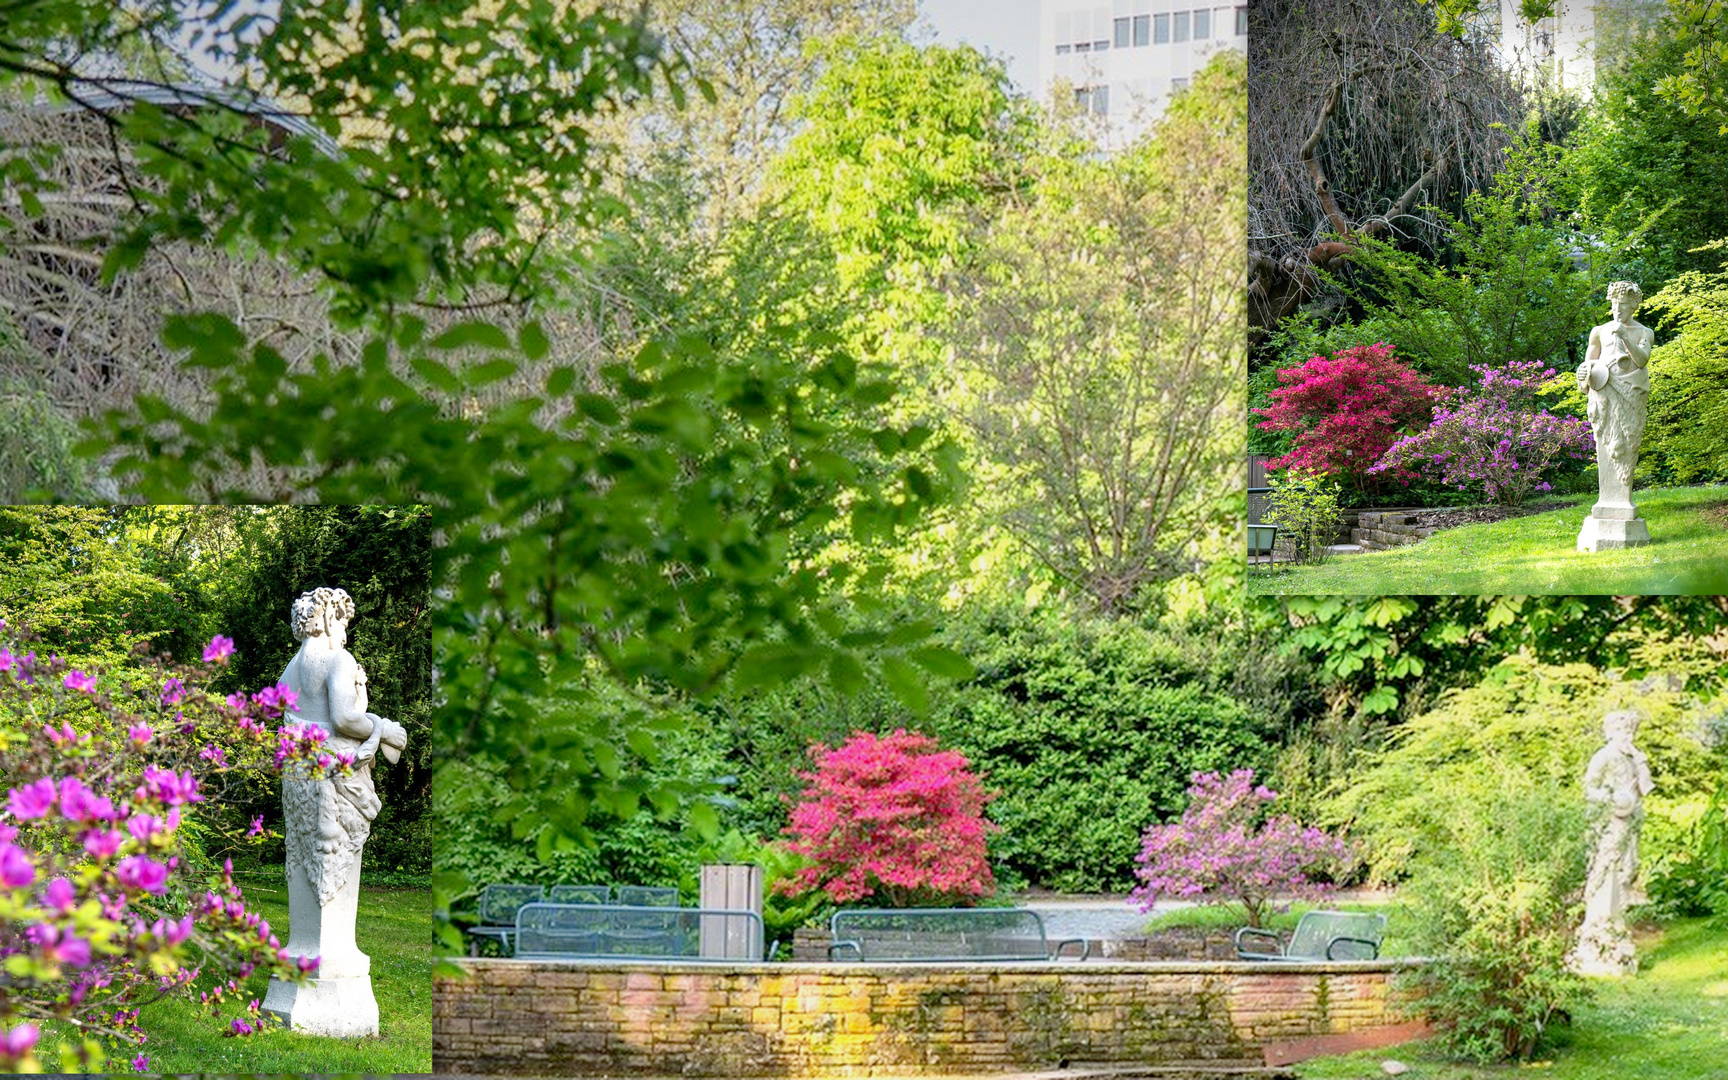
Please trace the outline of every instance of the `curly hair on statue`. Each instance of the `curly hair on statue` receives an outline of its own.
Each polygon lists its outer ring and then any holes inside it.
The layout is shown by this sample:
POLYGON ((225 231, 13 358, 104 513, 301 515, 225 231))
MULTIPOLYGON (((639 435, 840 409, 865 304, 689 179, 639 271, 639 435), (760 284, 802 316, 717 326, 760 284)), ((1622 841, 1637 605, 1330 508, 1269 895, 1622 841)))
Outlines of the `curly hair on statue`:
POLYGON ((291 605, 291 622, 296 641, 322 634, 322 617, 327 607, 338 620, 345 623, 353 620, 356 610, 352 599, 346 591, 340 588, 320 587, 303 594, 291 605))

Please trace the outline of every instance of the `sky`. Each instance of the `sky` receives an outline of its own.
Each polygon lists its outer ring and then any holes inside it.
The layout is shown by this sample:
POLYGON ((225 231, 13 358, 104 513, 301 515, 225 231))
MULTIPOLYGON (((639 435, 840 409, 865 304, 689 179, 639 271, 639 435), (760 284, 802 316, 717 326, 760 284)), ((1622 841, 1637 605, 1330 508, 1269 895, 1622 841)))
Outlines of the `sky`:
POLYGON ((1036 94, 1039 0, 919 0, 919 11, 935 30, 937 42, 945 45, 968 44, 1007 62, 1009 75, 1020 89, 1029 94, 1036 94))

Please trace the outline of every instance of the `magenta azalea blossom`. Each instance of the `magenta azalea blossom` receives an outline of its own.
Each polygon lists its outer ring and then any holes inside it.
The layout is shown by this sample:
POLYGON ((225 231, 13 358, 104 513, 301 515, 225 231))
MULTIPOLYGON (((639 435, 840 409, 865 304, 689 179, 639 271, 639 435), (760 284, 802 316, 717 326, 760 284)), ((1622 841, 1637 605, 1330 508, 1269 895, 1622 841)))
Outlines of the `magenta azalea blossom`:
POLYGON ((68 880, 62 877, 57 877, 50 883, 45 891, 45 898, 48 904, 57 910, 63 912, 69 911, 76 904, 76 894, 74 888, 68 880))
POLYGON ((148 1071, 148 1057, 144 1054, 140 1053, 130 1063, 135 1072, 142 1073, 148 1071))
POLYGON ((127 730, 128 738, 135 744, 141 747, 149 743, 154 736, 154 730, 147 724, 140 723, 129 726, 127 730))
POLYGON ((113 830, 93 829, 83 835, 83 845, 86 852, 100 860, 105 860, 114 856, 125 842, 125 834, 113 830))
POLYGON ((0 1055, 13 1058, 21 1057, 32 1049, 39 1039, 39 1030, 35 1024, 25 1023, 7 1030, 0 1042, 0 1055))
POLYGON ((8 843, 0 847, 0 886, 11 889, 22 888, 31 884, 36 878, 36 869, 27 853, 15 844, 8 843))
POLYGON ((203 652, 202 658, 204 662, 225 663, 234 651, 234 643, 231 638, 218 634, 213 637, 203 652))
POLYGON ((155 894, 159 894, 165 891, 168 869, 154 860, 144 856, 131 856, 122 860, 116 869, 116 876, 125 887, 155 894))
POLYGON ((54 781, 44 778, 27 785, 12 789, 9 795, 8 807, 13 815, 21 821, 46 817, 53 807, 57 792, 54 781))
POLYGON ((170 678, 165 682, 160 702, 165 706, 175 705, 182 701, 185 695, 186 689, 183 681, 177 678, 170 678))
POLYGON ((67 673, 64 679, 64 685, 71 690, 89 693, 94 693, 95 677, 74 670, 67 673))

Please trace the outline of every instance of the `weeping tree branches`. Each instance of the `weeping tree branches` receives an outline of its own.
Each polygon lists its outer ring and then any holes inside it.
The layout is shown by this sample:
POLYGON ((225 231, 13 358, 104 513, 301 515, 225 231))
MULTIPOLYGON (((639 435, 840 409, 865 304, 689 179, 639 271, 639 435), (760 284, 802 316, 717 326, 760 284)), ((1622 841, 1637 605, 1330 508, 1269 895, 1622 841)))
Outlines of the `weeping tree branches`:
POLYGON ((1437 243, 1438 224, 1425 205, 1461 210, 1463 196, 1487 183, 1510 136, 1504 129, 1522 110, 1522 94, 1479 42, 1438 34, 1431 13, 1412 2, 1371 3, 1366 0, 1328 0, 1300 5, 1293 0, 1263 0, 1251 9, 1249 164, 1249 321, 1257 339, 1318 294, 1321 272, 1348 254, 1354 240, 1368 235, 1437 243))

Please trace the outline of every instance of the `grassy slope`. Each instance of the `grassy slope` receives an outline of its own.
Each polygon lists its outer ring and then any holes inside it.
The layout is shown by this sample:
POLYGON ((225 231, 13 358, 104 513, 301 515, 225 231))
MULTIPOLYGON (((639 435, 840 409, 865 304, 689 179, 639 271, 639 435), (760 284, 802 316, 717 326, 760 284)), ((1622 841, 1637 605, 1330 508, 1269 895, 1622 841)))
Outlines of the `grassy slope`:
MULTIPOLYGON (((430 890, 362 888, 356 939, 371 959, 371 979, 380 1014, 380 1037, 351 1040, 316 1037, 277 1029, 258 1037, 226 1038, 227 1018, 220 1025, 200 1013, 194 1004, 172 998, 144 1008, 139 1019, 150 1040, 142 1047, 152 1073, 418 1073, 431 1071, 431 970, 434 962, 430 890)), ((249 908, 262 913, 285 941, 288 927, 285 886, 244 885, 249 908)), ((240 1002, 263 997, 268 980, 260 974, 247 981, 240 1002)), ((59 1057, 44 1038, 43 1067, 55 1068, 59 1057)), ((111 1062, 109 1071, 126 1072, 126 1062, 111 1062)))
POLYGON ((1436 593, 1487 594, 1728 594, 1728 486, 1640 490, 1634 497, 1648 523, 1653 543, 1640 548, 1592 553, 1576 552, 1576 537, 1594 497, 1574 496, 1566 508, 1506 521, 1443 530, 1419 544, 1396 550, 1337 557, 1322 565, 1250 573, 1248 590, 1261 593, 1385 595, 1436 593))
POLYGON ((1298 1068, 1302 1077, 1332 1080, 1368 1080, 1385 1076, 1378 1063, 1392 1057, 1412 1066, 1408 1080, 1494 1080, 1518 1073, 1554 1080, 1716 1080, 1728 1076, 1728 930, 1710 927, 1700 921, 1683 921, 1669 928, 1658 941, 1641 942, 1642 972, 1626 980, 1598 980, 1596 998, 1578 1009, 1571 1029, 1562 1029, 1556 1046, 1542 1060, 1520 1068, 1464 1066, 1445 1062, 1421 1044, 1312 1061, 1298 1068))

